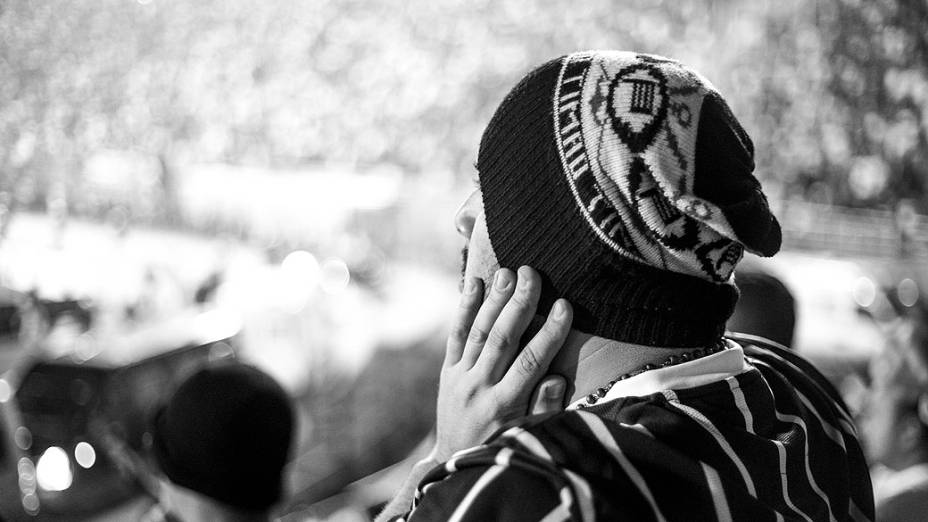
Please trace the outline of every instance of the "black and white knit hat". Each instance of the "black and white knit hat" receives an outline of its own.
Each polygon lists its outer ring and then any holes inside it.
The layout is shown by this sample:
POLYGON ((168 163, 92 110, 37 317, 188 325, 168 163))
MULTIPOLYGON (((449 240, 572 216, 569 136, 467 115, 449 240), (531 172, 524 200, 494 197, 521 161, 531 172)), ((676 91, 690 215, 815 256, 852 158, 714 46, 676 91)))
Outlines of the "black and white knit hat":
POLYGON ((738 297, 731 276, 745 249, 767 257, 779 251, 781 230, 753 173, 753 144, 715 88, 699 74, 677 62, 657 56, 611 51, 573 53, 546 63, 530 72, 504 99, 483 134, 477 164, 490 240, 501 266, 513 268, 526 264, 540 270, 544 283, 540 313, 561 296, 573 302, 576 329, 612 339, 653 346, 686 347, 706 345, 718 339, 738 297))

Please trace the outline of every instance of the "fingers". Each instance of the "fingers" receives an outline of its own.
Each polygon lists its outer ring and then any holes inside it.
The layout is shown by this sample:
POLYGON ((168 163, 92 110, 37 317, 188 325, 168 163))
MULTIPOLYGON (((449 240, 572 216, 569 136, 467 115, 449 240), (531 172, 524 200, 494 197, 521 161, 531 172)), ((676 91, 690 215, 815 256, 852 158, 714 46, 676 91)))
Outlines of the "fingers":
POLYGON ((496 320, 490 331, 477 363, 485 370, 490 382, 495 383, 501 379, 518 351, 520 339, 534 316, 541 293, 541 279, 537 272, 529 267, 523 266, 518 270, 515 290, 496 320))
POLYGON ((545 377, 539 385, 535 388, 528 413, 531 415, 562 411, 564 408, 564 402, 566 390, 566 380, 562 377, 558 375, 550 375, 545 377))
POLYGON ((509 390, 513 393, 518 393, 522 390, 531 389, 534 385, 545 373, 551 361, 564 343, 569 332, 572 320, 572 309, 569 303, 563 299, 558 299, 552 308, 543 326, 539 331, 519 353, 501 381, 504 390, 509 390))
POLYGON ((515 284, 515 275, 511 270, 503 268, 497 271, 488 298, 484 302, 477 313, 469 332, 463 353, 460 361, 469 368, 475 364, 489 336, 491 330, 502 310, 514 292, 515 284))
POLYGON ((452 323, 446 346, 444 365, 449 366, 457 363, 461 358, 474 321, 482 302, 483 290, 483 282, 478 278, 467 278, 464 282, 460 303, 452 323))

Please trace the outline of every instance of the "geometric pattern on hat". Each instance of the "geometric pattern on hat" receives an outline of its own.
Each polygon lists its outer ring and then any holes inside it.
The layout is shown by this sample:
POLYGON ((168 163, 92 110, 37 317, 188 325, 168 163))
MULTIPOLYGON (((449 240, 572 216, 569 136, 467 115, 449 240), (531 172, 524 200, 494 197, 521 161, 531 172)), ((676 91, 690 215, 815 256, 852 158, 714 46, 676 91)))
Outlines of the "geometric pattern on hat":
POLYGON ((767 257, 780 249, 780 227, 770 211, 759 183, 753 175, 753 145, 721 97, 708 80, 674 60, 656 56, 616 51, 594 51, 570 54, 563 59, 553 98, 554 133, 563 171, 579 211, 602 242, 619 255, 640 263, 718 283, 728 283, 745 249, 767 257))

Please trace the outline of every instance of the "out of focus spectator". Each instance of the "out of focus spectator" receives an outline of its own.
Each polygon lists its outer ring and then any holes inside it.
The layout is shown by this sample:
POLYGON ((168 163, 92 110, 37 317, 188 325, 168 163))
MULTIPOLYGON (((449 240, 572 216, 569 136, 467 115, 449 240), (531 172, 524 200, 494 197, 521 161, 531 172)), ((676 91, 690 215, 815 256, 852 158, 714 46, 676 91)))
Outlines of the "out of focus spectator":
POLYGON ((787 287, 775 275, 755 269, 736 273, 736 283, 740 291, 740 297, 734 313, 729 320, 726 326, 729 331, 761 336, 787 347, 792 347, 796 316, 795 299, 787 287))
POLYGON ((878 520, 886 522, 924 520, 928 509, 928 314, 923 311, 901 320, 895 326, 886 348, 870 363, 871 390, 863 412, 862 428, 867 455, 873 465, 872 474, 878 520))
POLYGON ((201 369, 184 382, 166 405, 154 416, 153 427, 155 460, 166 478, 161 485, 161 504, 168 513, 167 519, 178 518, 185 522, 210 521, 262 521, 270 519, 271 510, 282 497, 282 470, 287 461, 293 431, 294 415, 288 396, 273 378, 252 367, 236 363, 227 363, 201 369))
POLYGON ((204 304, 214 299, 218 289, 222 285, 224 278, 223 273, 217 269, 204 279, 198 286, 195 292, 194 301, 197 304, 204 304))

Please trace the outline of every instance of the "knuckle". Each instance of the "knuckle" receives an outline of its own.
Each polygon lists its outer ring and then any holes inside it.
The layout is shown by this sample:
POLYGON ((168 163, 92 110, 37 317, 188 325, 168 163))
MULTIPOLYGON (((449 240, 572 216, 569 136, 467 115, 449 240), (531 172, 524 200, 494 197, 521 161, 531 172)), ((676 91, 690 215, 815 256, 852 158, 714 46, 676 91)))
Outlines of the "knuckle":
POLYGON ((470 332, 470 329, 463 325, 457 325, 453 326, 449 334, 449 339, 459 340, 463 341, 467 338, 470 332))
POLYGON ((529 308, 532 304, 532 291, 529 287, 524 289, 521 289, 515 292, 510 301, 511 302, 521 308, 529 308))
POLYGON ((478 303, 474 302, 473 298, 468 298, 460 301, 458 307, 458 317, 464 320, 464 318, 471 317, 475 314, 478 308, 478 303))
POLYGON ((489 333, 478 327, 474 327, 470 329, 467 339, 470 342, 477 344, 481 344, 486 343, 489 333))
POLYGON ((466 310, 469 310, 476 307, 480 303, 476 292, 474 293, 465 295, 459 302, 459 308, 466 310))
POLYGON ((553 321, 546 321, 543 326, 538 332, 538 336, 547 342, 554 342, 563 334, 569 330, 569 324, 553 321))
POLYGON ((490 331, 488 338, 488 345, 501 348, 510 346, 512 343, 511 338, 505 333, 496 329, 490 331))
POLYGON ((519 361, 519 369, 524 375, 529 376, 538 372, 541 368, 541 363, 536 353, 532 349, 526 348, 520 355, 518 359, 519 361))

